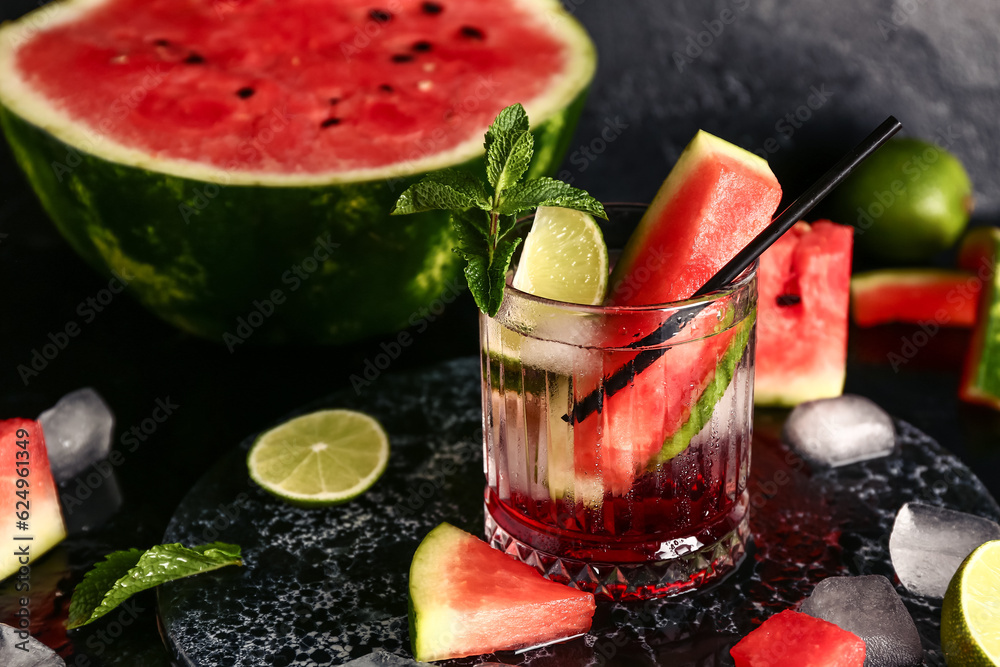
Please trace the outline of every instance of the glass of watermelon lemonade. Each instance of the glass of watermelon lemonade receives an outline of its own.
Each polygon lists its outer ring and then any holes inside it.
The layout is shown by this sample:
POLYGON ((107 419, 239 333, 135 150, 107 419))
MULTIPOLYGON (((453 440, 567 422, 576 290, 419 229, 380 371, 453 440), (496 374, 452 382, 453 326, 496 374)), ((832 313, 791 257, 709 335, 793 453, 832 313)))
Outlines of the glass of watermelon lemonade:
MULTIPOLYGON (((703 586, 736 568, 745 553, 749 519, 747 486, 753 411, 753 358, 756 306, 756 269, 755 265, 725 290, 698 299, 654 306, 630 307, 581 306, 532 296, 508 285, 501 308, 494 318, 480 314, 484 441, 486 533, 492 545, 535 567, 549 578, 608 599, 643 599, 676 594, 703 586), (668 320, 685 322, 668 340, 635 346, 668 320)), ((601 225, 609 248, 621 248, 646 207, 641 205, 614 205, 606 208, 611 222, 601 225)))

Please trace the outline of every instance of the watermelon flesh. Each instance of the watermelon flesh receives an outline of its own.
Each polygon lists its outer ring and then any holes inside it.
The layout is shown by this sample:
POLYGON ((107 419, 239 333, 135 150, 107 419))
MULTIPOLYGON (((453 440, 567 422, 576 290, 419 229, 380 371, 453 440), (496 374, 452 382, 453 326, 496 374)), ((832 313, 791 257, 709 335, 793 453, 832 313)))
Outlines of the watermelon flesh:
POLYGON ((972 272, 983 284, 977 321, 966 357, 959 392, 960 398, 964 401, 988 406, 1000 410, 1000 305, 1000 274, 996 270, 997 262, 1000 257, 1000 229, 993 227, 984 227, 972 230, 966 236, 959 251, 959 265, 967 271, 972 272))
POLYGON ((67 537, 58 497, 58 490, 52 474, 41 425, 32 420, 17 418, 0 421, 0 457, 4 462, 0 478, 8 510, 0 526, 0 581, 19 572, 24 565, 28 566, 67 537), (23 477, 17 472, 24 469, 30 471, 23 477), (24 521, 24 529, 20 527, 20 521, 24 521))
POLYGON ((866 655, 866 644, 860 637, 833 624, 796 611, 786 610, 771 617, 732 648, 730 652, 737 667, 864 667, 866 655))
POLYGON ((799 222, 761 256, 758 275, 759 280, 755 391, 755 404, 790 406, 806 401, 837 396, 842 393, 846 371, 849 297, 853 228, 826 221, 811 223, 799 222))
POLYGON ((257 172, 283 175, 362 172, 448 153, 471 141, 481 144, 483 131, 498 110, 516 101, 535 100, 557 85, 572 66, 572 51, 534 18, 531 3, 428 2, 401 0, 383 3, 353 0, 228 0, 222 3, 187 0, 76 0, 73 4, 92 8, 77 20, 41 31, 17 50, 15 64, 35 93, 55 102, 61 112, 95 131, 100 143, 115 143, 161 159, 207 164, 225 172, 257 172))
MULTIPOLYGON (((768 224, 781 199, 781 187, 763 159, 700 130, 679 158, 629 240, 612 272, 606 302, 610 306, 639 306, 668 303, 688 298, 768 224)), ((719 313, 707 308, 686 326, 682 339, 693 340, 705 336, 705 340, 674 346, 634 379, 626 389, 605 397, 603 410, 581 421, 575 428, 575 461, 578 475, 589 476, 599 469, 607 487, 616 495, 627 494, 638 472, 675 456, 711 417, 712 409, 728 386, 749 339, 748 321, 720 332, 719 313)), ((629 332, 608 332, 608 344, 624 346, 655 330, 664 316, 652 313, 629 332)), ((603 369, 605 378, 636 357, 633 351, 608 353, 603 369)))
POLYGON ((444 522, 429 533, 417 548, 410 567, 410 633, 414 657, 419 661, 441 660, 523 648, 551 642, 589 632, 596 606, 594 596, 545 579, 532 568, 491 547, 477 537, 444 522))
POLYGON ((921 324, 932 322, 940 326, 971 327, 975 324, 982 282, 974 273, 960 271, 922 268, 918 269, 886 269, 857 274, 851 278, 851 315, 856 325, 866 327, 895 322, 921 324))

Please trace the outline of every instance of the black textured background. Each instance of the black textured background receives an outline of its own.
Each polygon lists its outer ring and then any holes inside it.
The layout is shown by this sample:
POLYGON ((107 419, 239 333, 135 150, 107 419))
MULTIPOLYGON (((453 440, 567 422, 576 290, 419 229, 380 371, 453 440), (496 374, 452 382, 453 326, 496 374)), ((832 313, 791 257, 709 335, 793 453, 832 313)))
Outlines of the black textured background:
MULTIPOLYGON (((955 137, 950 147, 969 168, 978 198, 977 223, 1000 223, 1000 125, 1000 9, 993 0, 863 0, 779 2, 775 0, 672 1, 652 0, 568 0, 568 6, 593 34, 600 53, 599 73, 561 175, 606 201, 648 201, 693 132, 700 127, 754 150, 778 148, 768 156, 787 193, 793 196, 890 113, 902 119, 910 135, 932 138, 940 133, 955 137), (813 88, 829 95, 791 135, 777 123, 807 102, 813 88), (703 22, 721 19, 728 8, 735 19, 714 36, 703 22), (705 45, 695 59, 677 61, 699 37, 705 45)), ((0 417, 35 416, 68 391, 87 384, 96 387, 116 410, 120 434, 150 416, 155 400, 168 397, 181 407, 118 468, 127 507, 112 527, 69 551, 78 573, 83 561, 111 548, 159 543, 169 516, 186 491, 211 464, 242 439, 304 403, 348 385, 391 337, 335 348, 238 349, 234 355, 214 343, 194 339, 164 325, 126 297, 118 297, 27 387, 15 369, 77 315, 77 305, 106 286, 108 281, 89 270, 56 233, 0 141, 0 349, 0 417)), ((868 395, 899 417, 914 424, 963 458, 997 496, 1000 492, 1000 422, 991 411, 960 406, 955 397, 966 332, 943 332, 897 373, 885 363, 887 352, 897 350, 914 330, 889 326, 876 331, 852 331, 848 390, 868 395)), ((390 373, 477 352, 474 307, 467 296, 454 304, 394 360, 390 373)), ((0 0, 0 19, 13 18, 36 6, 31 0, 0 0)), ((134 657, 117 641, 101 657, 107 664, 136 665, 134 657)), ((153 620, 148 612, 131 636, 152 636, 153 620)), ((56 591, 63 597, 73 584, 65 579, 56 591)), ((45 635, 56 644, 59 632, 45 635)))

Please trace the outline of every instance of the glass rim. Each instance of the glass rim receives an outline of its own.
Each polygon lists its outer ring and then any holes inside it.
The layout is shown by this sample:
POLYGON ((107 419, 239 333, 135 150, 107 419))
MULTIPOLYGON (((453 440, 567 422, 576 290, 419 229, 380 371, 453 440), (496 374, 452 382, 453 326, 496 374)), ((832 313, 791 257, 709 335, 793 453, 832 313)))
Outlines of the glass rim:
MULTIPOLYGON (((513 272, 508 273, 505 288, 505 300, 508 292, 515 298, 569 311, 594 314, 654 312, 668 310, 678 310, 732 296, 742 290, 754 279, 759 260, 756 260, 735 279, 724 287, 701 296, 675 301, 656 304, 623 306, 588 305, 561 301, 535 295, 519 290, 511 285, 513 272)), ((634 202, 611 202, 604 204, 605 209, 630 209, 645 211, 650 205, 634 202)), ((534 214, 519 218, 518 222, 532 219, 534 214)))

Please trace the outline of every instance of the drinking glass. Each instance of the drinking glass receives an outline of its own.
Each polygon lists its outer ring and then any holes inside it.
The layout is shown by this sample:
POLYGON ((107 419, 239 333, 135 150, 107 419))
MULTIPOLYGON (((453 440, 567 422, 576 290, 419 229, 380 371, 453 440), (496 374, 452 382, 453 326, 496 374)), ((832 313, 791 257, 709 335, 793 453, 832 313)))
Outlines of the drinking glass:
MULTIPOLYGON (((548 578, 609 599, 644 599, 676 594, 701 587, 735 569, 745 554, 749 532, 748 479, 753 412, 753 375, 757 286, 755 264, 727 288, 698 299, 640 307, 583 306, 536 297, 508 286, 496 317, 480 314, 486 521, 486 535, 492 545, 531 565, 548 578)), ((621 248, 646 207, 641 205, 608 205, 610 222, 602 225, 609 248, 621 248)), ((640 289, 642 281, 657 279, 650 267, 631 267, 631 288, 640 289)))

